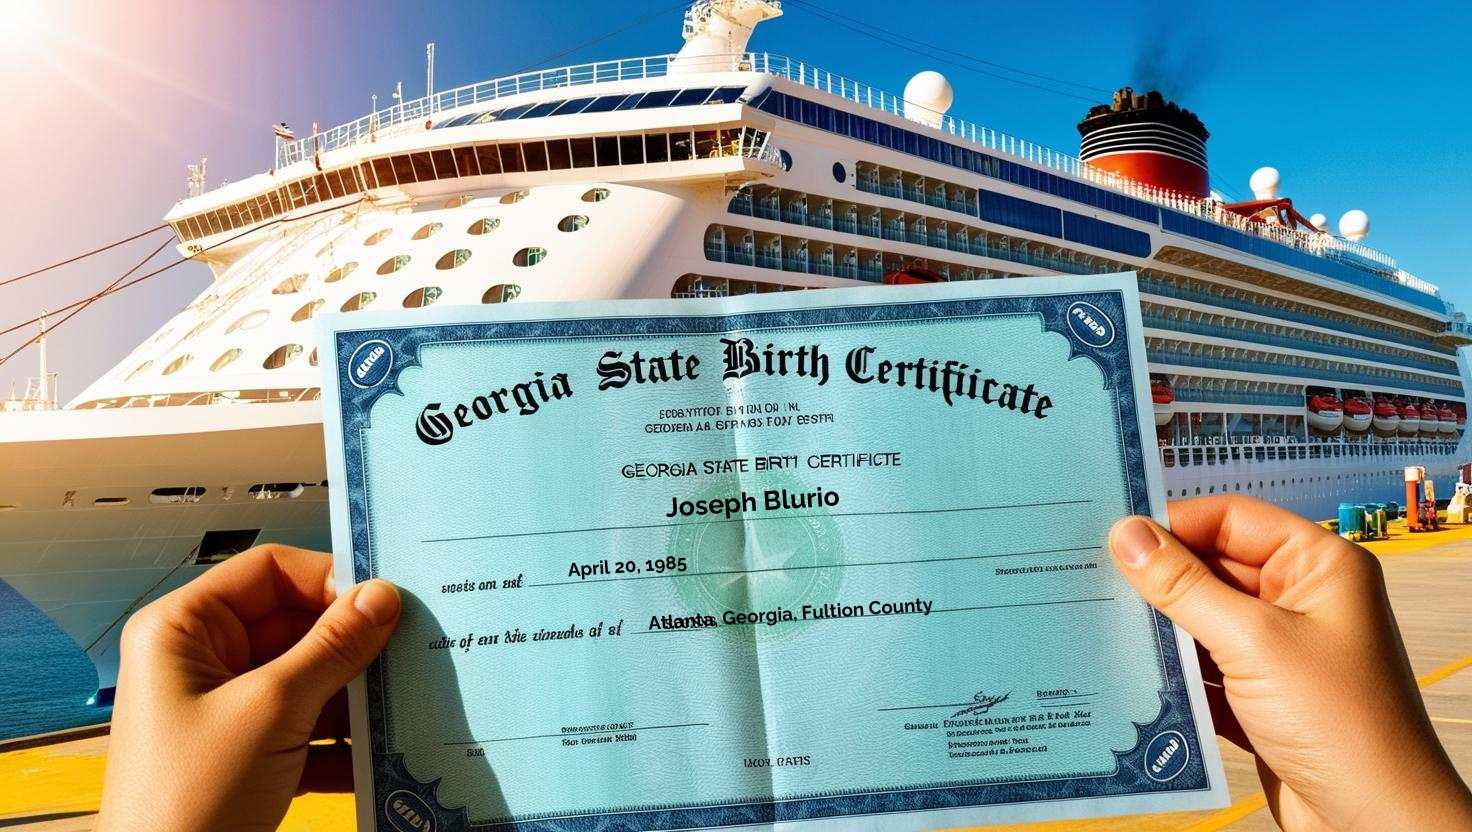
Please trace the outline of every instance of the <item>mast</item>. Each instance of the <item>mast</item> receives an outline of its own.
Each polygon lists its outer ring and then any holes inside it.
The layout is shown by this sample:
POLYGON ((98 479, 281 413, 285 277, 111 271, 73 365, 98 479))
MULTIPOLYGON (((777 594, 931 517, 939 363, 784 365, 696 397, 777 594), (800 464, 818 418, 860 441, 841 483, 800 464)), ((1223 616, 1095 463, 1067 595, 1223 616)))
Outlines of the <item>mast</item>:
POLYGON ((754 27, 762 21, 780 16, 782 12, 780 0, 696 0, 685 13, 683 36, 686 42, 669 67, 670 75, 689 72, 728 71, 738 69, 754 27))
POLYGON ((40 320, 40 332, 37 343, 39 368, 38 391, 39 406, 43 409, 50 409, 52 398, 51 394, 48 367, 46 337, 47 327, 46 314, 43 310, 40 320))

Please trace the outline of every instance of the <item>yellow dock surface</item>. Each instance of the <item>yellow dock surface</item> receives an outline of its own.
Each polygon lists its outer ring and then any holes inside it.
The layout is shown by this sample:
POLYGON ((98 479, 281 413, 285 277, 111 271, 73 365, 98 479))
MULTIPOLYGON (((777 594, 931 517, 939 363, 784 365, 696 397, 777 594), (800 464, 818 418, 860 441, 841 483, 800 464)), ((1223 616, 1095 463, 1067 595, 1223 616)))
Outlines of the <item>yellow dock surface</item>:
MULTIPOLYGON (((1414 535, 1396 522, 1389 540, 1365 544, 1382 560, 1390 594, 1424 696, 1436 728, 1464 779, 1472 778, 1472 620, 1472 527, 1460 526, 1414 535)), ((101 736, 0 753, 0 829, 34 832, 90 829, 98 808, 108 739, 101 736)), ((1182 813, 995 827, 989 829, 1033 832, 1130 830, 1134 832, 1214 832, 1218 830, 1271 830, 1277 828, 1267 809, 1250 756, 1223 740, 1223 753, 1232 799, 1231 807, 1214 812, 1182 813)), ((290 832, 324 832, 353 829, 354 809, 349 795, 307 795, 295 800, 281 828, 290 832)))

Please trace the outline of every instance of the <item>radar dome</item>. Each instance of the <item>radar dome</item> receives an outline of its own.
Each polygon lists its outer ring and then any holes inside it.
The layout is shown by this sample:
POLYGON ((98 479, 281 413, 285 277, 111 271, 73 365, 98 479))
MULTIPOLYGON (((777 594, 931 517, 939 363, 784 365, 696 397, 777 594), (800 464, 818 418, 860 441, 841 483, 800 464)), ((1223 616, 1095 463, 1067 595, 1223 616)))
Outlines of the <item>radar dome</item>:
POLYGON ((1249 185, 1256 199, 1277 199, 1280 181, 1280 175, 1277 169, 1270 167, 1261 167, 1251 175, 1249 185))
POLYGON ((1366 237, 1370 229, 1368 214, 1362 210, 1354 209, 1346 212, 1340 219, 1338 227, 1341 235, 1345 238, 1356 242, 1366 237))
POLYGON ((942 74, 929 70, 918 72, 911 78, 904 88, 904 116, 909 119, 932 125, 938 125, 942 117, 953 103, 954 93, 951 84, 942 74))
POLYGON ((1316 213, 1309 217, 1309 222, 1317 230, 1322 232, 1327 230, 1327 217, 1322 213, 1316 213))

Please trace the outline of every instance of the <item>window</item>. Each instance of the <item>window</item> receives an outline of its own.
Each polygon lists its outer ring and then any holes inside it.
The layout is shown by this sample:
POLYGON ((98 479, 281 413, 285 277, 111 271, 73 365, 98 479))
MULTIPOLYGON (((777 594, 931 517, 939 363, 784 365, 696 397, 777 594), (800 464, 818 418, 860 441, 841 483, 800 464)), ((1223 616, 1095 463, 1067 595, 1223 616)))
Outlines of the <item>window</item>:
POLYGON ((417 181, 422 182, 432 181, 436 178, 433 163, 429 152, 417 152, 410 155, 413 171, 417 181))
POLYGON ((279 347, 267 356, 262 365, 264 369, 271 370, 283 367, 303 352, 303 347, 299 344, 286 344, 279 347))
POLYGON ((291 317, 292 322, 302 322, 310 319, 325 302, 325 300, 320 298, 304 304, 291 317))
POLYGON ((318 350, 315 346, 309 355, 309 365, 314 367, 318 366, 318 350))
MULTIPOLYGON (((444 208, 455 208, 460 207, 471 201, 474 198, 469 194, 462 194, 445 201, 444 208)), ((474 154, 474 148, 457 148, 455 152, 458 158, 463 152, 470 152, 473 164, 474 154)), ((465 173, 463 175, 473 175, 475 174, 465 173)))
POLYGON ((500 158, 496 145, 479 145, 474 148, 481 175, 489 175, 501 173, 500 158))
POLYGON ((192 361, 193 356, 190 354, 184 354, 177 357, 166 366, 161 373, 165 376, 170 375, 180 370, 192 361))
POLYGON ((250 330, 258 327, 264 323, 269 316, 269 312, 263 309, 259 309, 251 312, 233 322, 225 331, 228 334, 238 331, 250 330))
POLYGON ((462 248, 447 252, 439 258, 435 266, 437 270, 448 270, 457 268, 465 263, 471 257, 471 250, 462 248))
POLYGON ((572 232, 580 230, 586 227, 589 221, 588 217, 583 215, 570 215, 563 218, 558 224, 558 230, 565 232, 572 232))
POLYGON ((575 168, 593 167, 595 162, 594 140, 590 138, 576 138, 570 140, 569 144, 571 149, 571 164, 575 168))
MULTIPOLYGON (((619 149, 621 157, 620 164, 626 165, 633 164, 642 164, 644 160, 644 144, 642 135, 627 135, 618 137, 619 149)), ((602 154, 600 148, 600 164, 602 164, 602 154)))
POLYGON ((396 272, 404 268, 410 262, 411 256, 402 254, 390 258, 384 261, 377 270, 377 274, 385 276, 396 272))
POLYGON ((552 170, 563 170, 572 168, 572 162, 568 139, 555 139, 545 141, 548 160, 548 168, 552 170))
POLYGON ((237 359, 242 353, 241 348, 231 348, 220 355, 210 366, 211 371, 219 371, 237 359))
POLYGON ((497 284, 490 287, 482 296, 482 303, 487 304, 509 302, 518 297, 521 291, 520 286, 512 284, 497 284))
POLYGON ((304 272, 291 276, 285 279, 272 289, 272 294, 279 295, 298 293, 305 284, 307 280, 307 276, 304 272))
POLYGON ((601 166, 610 166, 619 165, 619 138, 612 136, 600 136, 595 139, 595 145, 596 165, 601 166))
POLYGON ((152 366, 153 362, 151 359, 143 362, 126 376, 124 380, 131 380, 137 377, 147 370, 152 366))
POLYGON ((373 246, 380 242, 392 233, 392 228, 385 228, 376 232, 365 239, 364 246, 373 246))
POLYGON ((332 283, 337 282, 349 276, 358 266, 357 261, 351 261, 340 266, 333 268, 324 279, 324 283, 332 283))
POLYGON ((513 257, 513 264, 520 267, 528 267, 533 266, 542 261, 545 257, 547 253, 543 247, 533 247, 522 248, 513 257))
POLYGON ((615 94, 617 95, 604 96, 597 98, 582 111, 588 113, 608 112, 613 110, 629 96, 622 94, 615 94))
POLYGON ((610 193, 608 189, 604 188, 594 188, 584 193, 581 198, 583 202, 600 202, 608 199, 610 193))
POLYGON ((526 170, 530 172, 535 172, 547 170, 548 166, 547 152, 545 143, 541 141, 534 141, 521 144, 526 170))
POLYGON ((376 293, 368 291, 358 293, 347 299, 339 309, 343 312, 353 312, 364 308, 371 304, 376 297, 376 293))
POLYGON ((157 488, 150 492, 149 501, 153 504, 171 504, 198 503, 206 492, 206 487, 198 485, 193 486, 181 486, 157 488))
POLYGON ((540 103, 533 106, 521 115, 522 118, 538 118, 548 115, 559 106, 563 102, 557 101, 540 103))
POLYGON ((589 97, 587 98, 573 99, 564 102, 551 113, 553 115, 560 115, 575 114, 583 111, 588 105, 596 99, 589 97))
POLYGON ((443 227, 442 223, 437 222, 433 222, 425 225, 418 229, 411 238, 415 240, 421 240, 426 239, 436 233, 443 227))
POLYGON ((406 308, 418 308, 431 305, 442 296, 442 289, 438 287, 422 287, 413 291, 403 299, 402 305, 406 308))
POLYGON ((656 91, 646 93, 640 101, 635 104, 634 109, 647 109, 667 106, 675 97, 678 91, 656 91))
POLYGON ((645 158, 647 163, 662 163, 669 160, 668 134, 646 134, 644 138, 645 148, 645 158))
POLYGON ((670 161, 685 161, 693 158, 693 143, 690 133, 673 133, 669 135, 670 147, 670 161))
POLYGON ((696 89, 690 89, 679 92, 670 103, 670 106, 685 106, 703 104, 710 95, 715 91, 711 88, 700 88, 696 89))
POLYGON ((529 195, 529 191, 525 189, 514 191, 503 195, 500 199, 501 204, 513 204, 524 199, 529 195))
POLYGON ((499 218, 483 218, 478 220, 467 229, 467 233, 474 235, 483 235, 495 230, 500 224, 499 218))

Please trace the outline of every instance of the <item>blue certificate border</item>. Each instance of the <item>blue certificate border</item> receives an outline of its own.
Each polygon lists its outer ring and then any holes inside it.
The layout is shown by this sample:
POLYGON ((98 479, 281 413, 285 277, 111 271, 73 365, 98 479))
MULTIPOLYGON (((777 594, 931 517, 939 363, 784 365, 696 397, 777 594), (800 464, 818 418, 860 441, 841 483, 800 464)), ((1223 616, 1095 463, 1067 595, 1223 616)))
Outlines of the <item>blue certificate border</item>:
MULTIPOLYGON (((377 398, 388 393, 402 394, 397 385, 398 373, 419 364, 419 349, 429 344, 517 339, 717 334, 731 331, 989 316, 1035 316, 1045 330, 1062 334, 1070 343, 1070 359, 1080 357, 1096 362, 1112 397, 1122 449, 1121 472, 1132 513, 1151 515, 1143 441, 1137 416, 1126 303, 1134 303, 1122 290, 1108 290, 968 299, 901 301, 727 314, 624 316, 441 324, 334 332, 354 582, 375 577, 363 462, 363 434, 377 398), (366 386, 350 378, 355 368, 362 374, 363 346, 388 346, 388 370, 366 386), (1106 317, 1107 333, 1078 326, 1080 301, 1106 317)), ((436 829, 455 832, 601 832, 736 826, 1024 803, 1209 790, 1210 783, 1173 626, 1165 616, 1151 608, 1162 679, 1160 714, 1148 724, 1136 723, 1136 742, 1129 750, 1115 752, 1115 770, 1109 774, 1022 780, 939 783, 894 790, 863 789, 757 802, 618 807, 572 815, 531 816, 474 824, 463 808, 442 807, 436 797, 438 780, 420 781, 408 773, 401 754, 391 753, 384 712, 384 658, 377 659, 365 676, 367 711, 372 740, 373 804, 378 828, 397 829, 389 807, 430 813, 436 829), (1187 752, 1184 768, 1161 780, 1146 771, 1172 737, 1183 739, 1187 752)))

